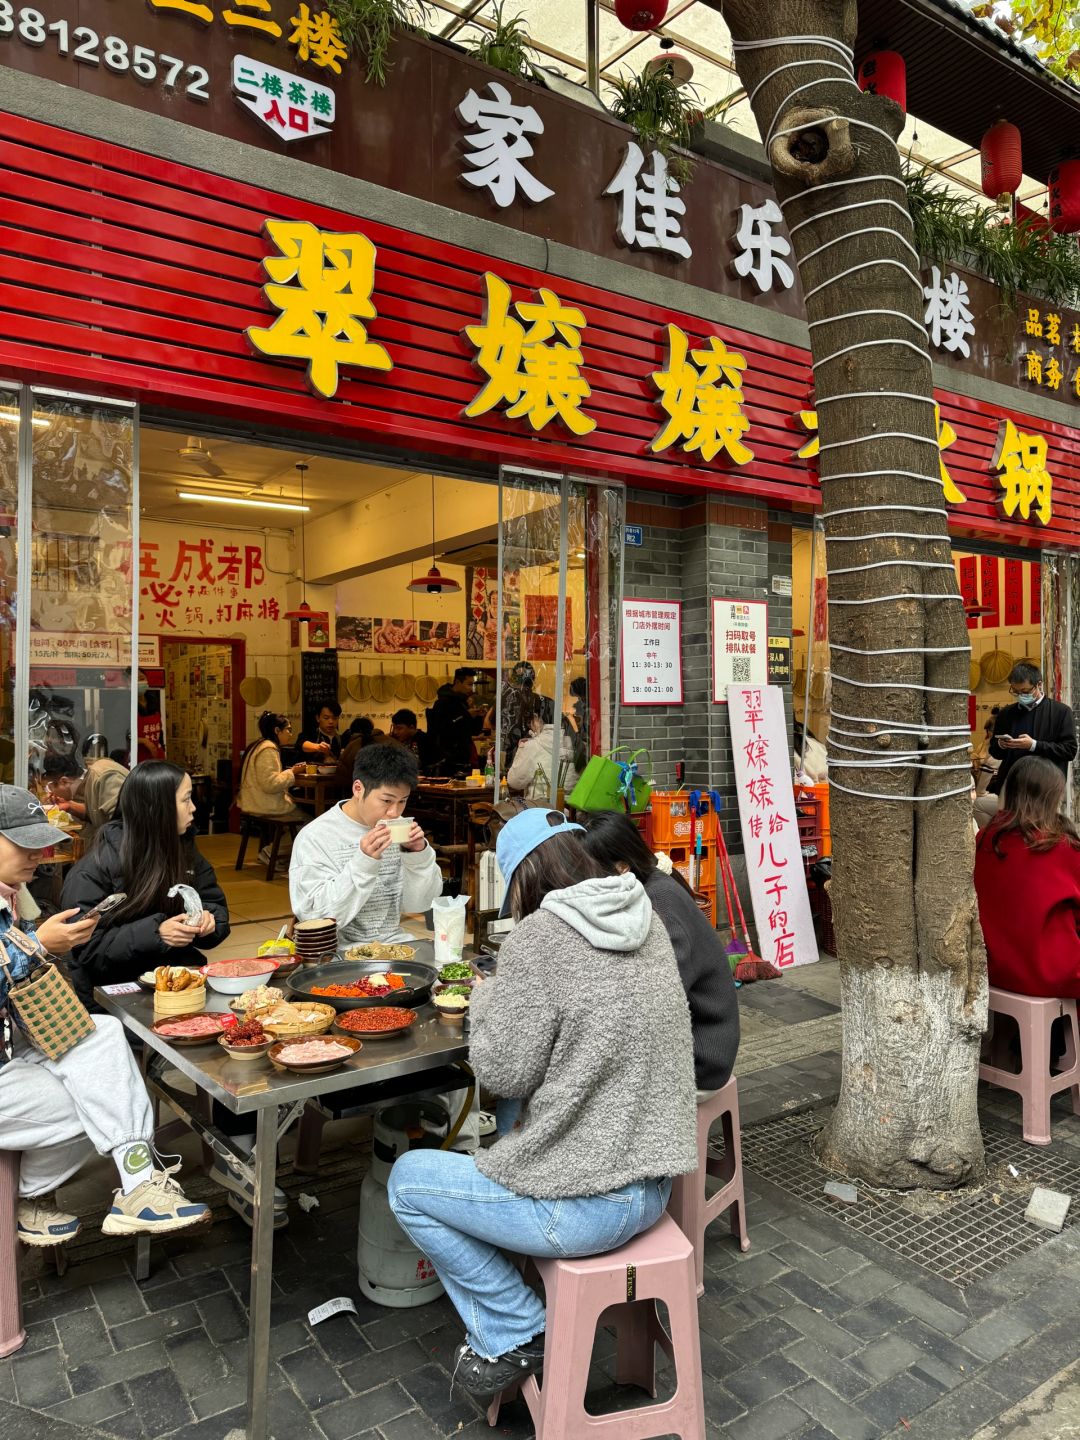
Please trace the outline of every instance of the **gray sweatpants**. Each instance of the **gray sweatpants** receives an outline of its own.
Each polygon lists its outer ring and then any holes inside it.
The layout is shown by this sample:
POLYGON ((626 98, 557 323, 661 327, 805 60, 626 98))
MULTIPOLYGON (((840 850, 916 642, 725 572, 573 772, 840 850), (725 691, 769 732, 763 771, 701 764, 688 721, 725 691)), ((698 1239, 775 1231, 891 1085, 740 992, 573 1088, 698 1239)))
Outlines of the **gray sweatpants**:
POLYGON ((22 1152, 19 1194, 25 1198, 45 1194, 74 1175, 95 1151, 102 1155, 138 1140, 149 1141, 153 1133, 152 1107, 134 1057, 118 1019, 95 1015, 95 1030, 57 1060, 49 1060, 28 1045, 15 1029, 14 1058, 0 1069, 0 1149, 22 1152))

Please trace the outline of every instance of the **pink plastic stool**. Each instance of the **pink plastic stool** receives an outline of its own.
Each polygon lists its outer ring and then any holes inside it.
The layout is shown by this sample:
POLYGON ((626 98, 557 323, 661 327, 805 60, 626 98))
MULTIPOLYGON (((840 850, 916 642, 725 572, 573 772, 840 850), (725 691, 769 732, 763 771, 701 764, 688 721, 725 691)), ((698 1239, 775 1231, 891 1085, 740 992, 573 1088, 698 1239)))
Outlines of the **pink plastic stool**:
POLYGON ((1022 1100, 1023 1138, 1027 1143, 1045 1145, 1051 1144, 1050 1102, 1053 1094, 1071 1088, 1074 1112, 1080 1115, 1080 1065, 1077 1041, 1077 1004, 1075 1000, 1031 997, 991 987, 989 991, 989 1015, 1007 1014, 1016 1020, 1020 1039, 1020 1071, 1015 1073, 990 1063, 979 1065, 980 1079, 1018 1093, 1022 1100), (1051 1026, 1058 1018, 1067 1018, 1066 1047, 1059 1072, 1053 1074, 1050 1067, 1051 1026))
POLYGON ((19 1268, 19 1245, 17 1229, 18 1186, 21 1161, 21 1153, 4 1150, 0 1152, 0 1357, 5 1357, 20 1349, 25 1343, 26 1337, 22 1322, 19 1268))
POLYGON ((547 1318, 542 1385, 533 1375, 493 1399, 486 1413, 490 1427, 497 1425, 500 1405, 520 1391, 535 1424, 535 1440, 590 1440, 599 1434, 629 1440, 675 1434, 686 1440, 705 1440, 705 1427, 699 1334, 692 1246, 667 1213, 651 1229, 620 1248, 601 1256, 576 1259, 531 1261, 544 1282, 547 1318), (668 1401, 605 1415, 589 1415, 584 1403, 596 1330, 601 1321, 614 1325, 617 1333, 616 1378, 618 1384, 635 1384, 655 1398, 655 1345, 659 1342, 675 1363, 677 1389, 668 1401), (671 1329, 670 1339, 656 1316, 656 1300, 666 1303, 671 1329))
POLYGON ((703 1294, 703 1253, 705 1228, 726 1209, 731 1208, 730 1227, 744 1253, 750 1248, 745 1215, 744 1187, 741 1160, 741 1133, 736 1079, 733 1075, 711 1098, 698 1104, 697 1124, 698 1168, 696 1172, 676 1177, 673 1183, 668 1211, 694 1246, 697 1295, 703 1294), (710 1129, 717 1120, 722 1120, 725 1151, 722 1159, 713 1158, 708 1151, 710 1129), (721 1180, 720 1188, 711 1196, 706 1194, 706 1176, 721 1180))

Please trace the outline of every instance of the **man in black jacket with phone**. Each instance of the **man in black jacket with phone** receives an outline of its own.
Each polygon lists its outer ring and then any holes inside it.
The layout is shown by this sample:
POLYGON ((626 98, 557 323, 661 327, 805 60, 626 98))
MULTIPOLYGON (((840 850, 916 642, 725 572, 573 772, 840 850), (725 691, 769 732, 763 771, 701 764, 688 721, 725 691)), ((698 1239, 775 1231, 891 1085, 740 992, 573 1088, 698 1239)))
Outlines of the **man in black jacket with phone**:
POLYGON ((1009 675, 1009 689, 1015 701, 999 711, 988 753, 1000 762, 998 770, 988 787, 987 793, 976 801, 975 814, 980 828, 984 828, 998 810, 1006 776, 1013 765, 1026 755, 1035 754, 1052 762, 1067 776, 1069 765, 1077 755, 1077 741, 1073 713, 1070 707, 1045 695, 1040 670, 1028 661, 1021 661, 1015 665, 1009 675))

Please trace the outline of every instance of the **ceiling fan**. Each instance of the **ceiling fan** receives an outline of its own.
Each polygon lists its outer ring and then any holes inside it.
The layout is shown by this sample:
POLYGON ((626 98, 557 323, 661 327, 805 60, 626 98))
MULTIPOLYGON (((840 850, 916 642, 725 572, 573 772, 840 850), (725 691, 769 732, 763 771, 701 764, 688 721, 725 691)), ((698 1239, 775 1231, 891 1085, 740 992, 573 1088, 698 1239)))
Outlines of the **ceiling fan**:
POLYGON ((213 459, 212 453, 199 437, 188 436, 185 444, 178 448, 177 453, 184 465, 200 471, 202 475, 209 477, 221 477, 226 473, 213 459))

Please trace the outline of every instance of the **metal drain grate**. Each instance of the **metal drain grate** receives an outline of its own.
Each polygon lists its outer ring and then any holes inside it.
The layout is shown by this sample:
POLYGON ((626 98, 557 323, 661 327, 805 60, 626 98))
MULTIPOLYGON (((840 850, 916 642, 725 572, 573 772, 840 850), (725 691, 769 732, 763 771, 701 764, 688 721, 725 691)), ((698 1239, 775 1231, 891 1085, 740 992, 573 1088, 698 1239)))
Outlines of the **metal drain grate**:
MULTIPOLYGON (((1060 1155, 1031 1150, 1016 1133, 991 1128, 984 1131, 989 1181, 977 1189, 944 1195, 879 1193, 860 1187, 860 1203, 850 1207, 825 1197, 822 1185, 833 1176, 816 1162, 809 1144, 825 1122, 821 1113, 803 1112, 754 1125, 741 1132, 744 1168, 890 1250, 962 1289, 980 1280, 1016 1258, 1034 1250, 1051 1236, 1022 1219, 1034 1184, 1074 1194, 1080 1191, 1080 1165, 1060 1155), (1019 1180, 1008 1175, 1010 1163, 1019 1171, 1019 1180)), ((710 1147, 715 1154, 723 1154, 722 1145, 710 1147)))

